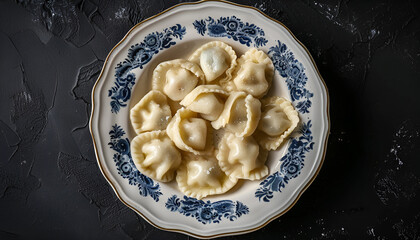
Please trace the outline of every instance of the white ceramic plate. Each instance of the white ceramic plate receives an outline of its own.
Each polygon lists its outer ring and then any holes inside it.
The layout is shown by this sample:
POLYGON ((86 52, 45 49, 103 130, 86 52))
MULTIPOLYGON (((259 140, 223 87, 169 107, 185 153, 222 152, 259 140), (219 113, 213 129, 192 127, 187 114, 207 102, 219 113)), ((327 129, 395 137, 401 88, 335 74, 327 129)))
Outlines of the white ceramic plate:
POLYGON ((98 162, 102 172, 122 201, 154 226, 164 230, 180 232, 202 238, 207 238, 245 233, 259 229, 291 208, 302 193, 314 179, 319 171, 323 161, 329 129, 328 96, 325 85, 311 57, 306 49, 291 33, 286 27, 255 9, 216 0, 178 5, 133 27, 120 43, 110 52, 92 94, 93 107, 90 125, 98 162), (260 181, 242 181, 232 190, 225 194, 206 198, 201 201, 185 197, 178 189, 175 181, 168 184, 153 181, 139 172, 132 163, 129 145, 130 140, 136 136, 130 124, 129 111, 150 89, 151 74, 156 65, 163 61, 179 58, 186 58, 197 46, 213 40, 223 41, 234 47, 238 56, 251 47, 257 47, 270 55, 276 68, 271 95, 283 96, 291 101, 299 112, 302 124, 301 128, 277 151, 270 152, 268 162, 270 172, 268 177, 260 181))

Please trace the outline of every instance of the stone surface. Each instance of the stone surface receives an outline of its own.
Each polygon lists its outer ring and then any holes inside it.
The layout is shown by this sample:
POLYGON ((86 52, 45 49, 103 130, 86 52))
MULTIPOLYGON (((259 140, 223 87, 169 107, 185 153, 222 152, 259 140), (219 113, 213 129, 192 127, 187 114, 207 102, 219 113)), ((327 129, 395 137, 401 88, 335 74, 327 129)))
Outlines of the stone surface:
MULTIPOLYGON (((184 235, 162 231, 153 227, 120 202, 101 174, 96 162, 88 127, 91 105, 90 92, 108 52, 134 24, 180 2, 173 0, 123 0, 51 1, 0 1, 0 115, 0 239, 189 239, 184 235)), ((281 239, 420 239, 420 99, 417 95, 420 89, 420 4, 415 1, 352 1, 348 0, 298 1, 235 1, 253 6, 285 24, 310 51, 329 89, 331 104, 331 131, 325 163, 317 179, 289 212, 258 231, 241 236, 227 237, 231 239, 266 239, 272 237, 281 239)))

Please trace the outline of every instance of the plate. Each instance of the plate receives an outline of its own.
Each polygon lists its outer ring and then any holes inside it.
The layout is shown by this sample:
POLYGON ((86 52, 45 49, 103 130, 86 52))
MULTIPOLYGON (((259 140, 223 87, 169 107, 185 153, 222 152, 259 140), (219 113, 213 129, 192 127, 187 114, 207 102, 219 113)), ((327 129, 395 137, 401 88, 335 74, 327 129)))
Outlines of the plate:
POLYGON ((329 101, 326 87, 308 51, 283 24, 265 15, 257 9, 232 3, 219 1, 206 1, 202 2, 180 4, 136 25, 128 33, 110 52, 92 92, 92 100, 93 104, 90 125, 98 163, 103 174, 115 191, 120 200, 154 226, 160 229, 179 232, 200 238, 208 238, 246 233, 257 230, 288 211, 314 179, 320 170, 324 158, 329 130, 329 101), (266 52, 271 57, 276 69, 272 88, 268 94, 287 97, 299 112, 302 124, 289 140, 283 144, 279 150, 270 152, 267 162, 270 170, 269 176, 260 181, 242 181, 228 193, 199 200, 187 197, 179 191, 175 182, 163 183, 152 180, 138 171, 132 161, 130 151, 130 142, 136 135, 130 124, 129 111, 150 89, 151 76, 154 69, 160 62, 178 58, 185 58, 199 46, 213 40, 220 40, 232 46, 239 56, 252 46, 266 52))

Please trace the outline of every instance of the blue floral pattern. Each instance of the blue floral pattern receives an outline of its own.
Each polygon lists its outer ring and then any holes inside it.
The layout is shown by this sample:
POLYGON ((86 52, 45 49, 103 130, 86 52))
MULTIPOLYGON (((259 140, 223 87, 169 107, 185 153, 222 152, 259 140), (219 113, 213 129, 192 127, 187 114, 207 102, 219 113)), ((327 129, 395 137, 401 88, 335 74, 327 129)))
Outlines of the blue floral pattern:
POLYGON ((197 199, 188 197, 184 195, 182 200, 175 195, 174 195, 168 199, 165 205, 166 208, 173 212, 177 211, 183 214, 183 215, 193 217, 203 224, 218 223, 224 218, 233 221, 241 216, 249 213, 249 208, 245 205, 238 201, 234 202, 230 200, 225 200, 217 201, 212 203, 209 201, 197 200, 197 199))
MULTIPOLYGON (((311 129, 312 124, 310 119, 307 123, 303 123, 301 129, 301 136, 296 139, 292 139, 287 152, 280 160, 281 164, 279 170, 269 176, 260 183, 260 187, 256 190, 255 195, 260 201, 269 202, 273 197, 273 192, 281 192, 281 189, 285 187, 289 180, 297 177, 301 172, 304 165, 305 155, 313 149, 314 145, 311 129)), ((299 112, 303 114, 309 113, 309 108, 311 107, 312 103, 310 99, 315 95, 305 88, 308 79, 304 71, 303 64, 298 61, 284 43, 277 41, 277 45, 270 48, 268 53, 271 58, 276 69, 282 77, 284 77, 293 102, 299 101, 296 106, 299 112)))
POLYGON ((110 106, 111 104, 111 112, 116 113, 118 113, 121 107, 124 107, 128 104, 124 103, 126 102, 130 99, 132 87, 134 86, 135 80, 135 75, 131 73, 129 73, 124 77, 120 77, 115 80, 114 85, 109 91, 108 89, 108 95, 111 99, 110 106))
POLYGON ((128 52, 126 59, 122 62, 118 63, 115 69, 115 77, 116 79, 113 87, 109 90, 108 95, 111 99, 110 106, 111 104, 111 112, 118 113, 121 107, 125 107, 127 102, 131 96, 131 91, 135 81, 134 74, 130 73, 130 71, 139 67, 141 70, 152 58, 156 54, 161 50, 169 48, 177 43, 173 39, 180 39, 181 41, 186 32, 186 28, 178 24, 171 27, 166 28, 161 32, 154 32, 147 35, 142 42, 131 46, 128 52))
POLYGON ((238 18, 234 16, 228 17, 221 17, 216 20, 209 16, 207 19, 198 20, 194 21, 193 25, 199 34, 204 36, 207 31, 208 36, 215 37, 227 37, 234 40, 239 42, 249 47, 252 42, 254 46, 257 47, 265 46, 268 41, 265 37, 264 31, 259 27, 253 24, 247 22, 243 22, 238 18))
POLYGON ((155 184, 153 180, 138 171, 132 159, 130 149, 130 143, 128 138, 124 138, 125 132, 122 128, 116 124, 112 126, 112 130, 109 132, 110 138, 110 142, 107 144, 116 152, 113 156, 114 161, 116 164, 118 172, 123 178, 127 178, 129 180, 129 184, 138 186, 140 195, 145 197, 150 196, 157 202, 159 201, 159 198, 162 194, 160 187, 158 183, 155 184))
POLYGON ((309 113, 309 109, 313 103, 309 100, 314 96, 311 92, 305 88, 308 79, 304 71, 305 69, 302 63, 295 59, 294 54, 289 50, 285 44, 278 41, 278 45, 271 47, 268 53, 272 60, 275 68, 279 73, 282 77, 286 78, 286 83, 291 95, 291 100, 293 101, 302 100, 297 103, 296 107, 301 114, 309 113))
POLYGON ((290 179, 296 178, 300 173, 304 165, 305 154, 313 150, 314 143, 312 133, 310 129, 312 125, 311 121, 309 119, 308 123, 303 123, 301 130, 301 136, 297 139, 293 139, 290 145, 286 154, 279 160, 283 163, 280 166, 280 170, 269 176, 264 180, 260 183, 260 187, 255 193, 255 197, 257 197, 260 201, 269 202, 273 196, 273 192, 281 192, 281 188, 284 188, 290 179))

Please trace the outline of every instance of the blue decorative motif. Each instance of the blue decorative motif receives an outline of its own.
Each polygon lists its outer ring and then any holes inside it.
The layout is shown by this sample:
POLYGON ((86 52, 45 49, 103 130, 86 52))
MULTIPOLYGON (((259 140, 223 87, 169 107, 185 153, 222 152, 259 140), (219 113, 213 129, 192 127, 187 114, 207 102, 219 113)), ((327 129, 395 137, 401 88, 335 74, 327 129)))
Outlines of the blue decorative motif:
POLYGON ((245 23, 235 16, 229 17, 222 17, 216 20, 210 17, 206 18, 208 19, 196 20, 193 24, 198 33, 204 36, 207 30, 207 34, 212 37, 227 37, 246 45, 249 47, 252 41, 255 47, 265 46, 268 41, 266 40, 264 31, 260 28, 253 24, 245 23))
POLYGON ((112 99, 110 104, 112 113, 118 113, 121 107, 125 107, 127 102, 131 96, 131 91, 135 81, 134 75, 130 71, 139 67, 141 70, 152 58, 156 54, 161 50, 166 49, 176 44, 174 38, 182 40, 183 37, 186 33, 186 28, 178 24, 165 29, 161 32, 157 32, 151 33, 144 38, 143 42, 132 45, 128 51, 126 59, 122 62, 118 63, 115 69, 115 86, 110 89, 108 96, 112 99))
POLYGON ((112 129, 109 133, 110 137, 110 141, 108 144, 110 148, 116 151, 113 157, 114 161, 116 164, 118 172, 123 178, 127 178, 129 180, 129 184, 138 186, 140 195, 145 197, 150 196, 157 202, 159 201, 159 198, 162 194, 160 187, 158 183, 155 184, 153 180, 139 172, 135 166, 131 156, 130 147, 130 143, 128 138, 124 138, 125 132, 121 127, 116 124, 112 128, 112 129))
POLYGON ((234 202, 230 200, 223 200, 211 203, 210 201, 204 202, 203 200, 199 200, 185 196, 184 195, 183 200, 179 199, 176 195, 169 198, 165 205, 166 208, 173 212, 177 211, 181 213, 186 216, 190 216, 196 218, 200 222, 204 224, 211 223, 218 223, 224 218, 228 219, 231 221, 233 221, 241 216, 249 213, 248 207, 242 203, 238 201, 234 202))
POLYGON ((308 79, 304 71, 305 69, 302 63, 295 59, 294 54, 289 50, 285 44, 278 41, 278 45, 271 47, 268 53, 271 58, 273 62, 274 66, 281 76, 286 78, 286 83, 291 95, 291 100, 294 101, 301 100, 296 105, 296 107, 301 114, 309 113, 309 109, 313 103, 309 100, 314 96, 311 92, 305 88, 308 79))
POLYGON ((280 167, 280 170, 269 176, 263 181, 260 184, 261 187, 255 192, 255 197, 268 203, 273 196, 273 192, 281 192, 281 188, 284 188, 290 179, 296 178, 300 173, 304 165, 305 154, 312 150, 314 145, 312 133, 310 129, 312 126, 311 119, 307 123, 303 123, 301 130, 301 136, 297 139, 293 139, 289 147, 288 146, 288 151, 280 160, 282 163, 280 167))
MULTIPOLYGON (((273 196, 273 192, 281 192, 281 189, 285 187, 289 180, 295 178, 300 174, 304 164, 305 154, 312 150, 314 145, 311 129, 312 125, 311 120, 306 123, 303 123, 301 130, 301 136, 297 139, 292 139, 287 152, 280 160, 281 162, 280 169, 260 183, 260 186, 255 193, 255 195, 260 201, 269 202, 273 196)), ((289 50, 285 44, 279 41, 277 46, 270 47, 269 54, 277 71, 278 71, 281 76, 286 78, 286 83, 291 96, 291 100, 294 102, 298 101, 296 107, 301 114, 309 113, 312 103, 310 99, 315 95, 305 88, 308 79, 304 71, 305 69, 302 63, 295 59, 294 54, 289 50)))
POLYGON ((114 86, 109 90, 108 91, 108 95, 111 99, 110 106, 111 104, 111 112, 116 113, 120 110, 121 107, 124 107, 128 104, 124 103, 126 102, 130 99, 132 87, 133 87, 135 82, 135 78, 134 74, 130 73, 129 73, 124 77, 117 77, 116 81, 114 82, 114 86))

